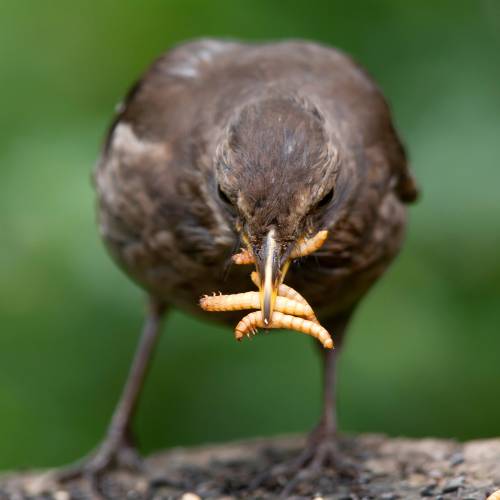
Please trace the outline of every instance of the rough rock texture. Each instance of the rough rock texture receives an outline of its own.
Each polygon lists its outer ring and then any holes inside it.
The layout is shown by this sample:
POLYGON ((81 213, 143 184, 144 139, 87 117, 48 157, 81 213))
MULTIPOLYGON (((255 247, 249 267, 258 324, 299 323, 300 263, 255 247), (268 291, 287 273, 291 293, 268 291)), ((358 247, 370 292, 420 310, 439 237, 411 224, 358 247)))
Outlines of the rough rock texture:
MULTIPOLYGON (((340 438, 340 448, 343 466, 336 469, 327 469, 317 480, 298 483, 292 498, 319 498, 340 500, 373 499, 389 500, 402 499, 484 499, 500 487, 500 439, 458 443, 454 441, 431 439, 415 440, 372 435, 360 435, 340 438)), ((87 480, 78 480, 62 485, 55 483, 50 471, 8 474, 0 477, 0 500, 50 500, 80 500, 97 498, 139 500, 161 500, 183 498, 189 500, 201 498, 277 498, 287 479, 278 476, 252 491, 247 487, 256 474, 270 468, 273 464, 293 457, 303 442, 298 436, 247 441, 186 449, 179 448, 156 454, 147 459, 144 474, 135 474, 119 471, 107 473, 93 488, 87 480)))

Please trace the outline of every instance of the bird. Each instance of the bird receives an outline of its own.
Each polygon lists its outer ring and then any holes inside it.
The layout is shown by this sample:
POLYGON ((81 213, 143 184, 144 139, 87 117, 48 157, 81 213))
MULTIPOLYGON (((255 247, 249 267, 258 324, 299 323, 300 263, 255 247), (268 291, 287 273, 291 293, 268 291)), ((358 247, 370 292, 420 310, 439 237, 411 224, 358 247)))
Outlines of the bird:
POLYGON ((294 464, 295 472, 319 470, 338 459, 335 395, 337 360, 349 321, 361 300, 389 266, 402 247, 406 225, 406 205, 417 199, 419 191, 385 96, 368 72, 342 50, 310 41, 297 40, 251 43, 235 40, 199 39, 176 45, 154 61, 119 104, 103 144, 94 174, 99 230, 108 252, 121 269, 145 291, 149 304, 141 337, 126 383, 102 444, 69 471, 67 477, 83 474, 98 474, 111 467, 129 466, 139 459, 131 426, 142 387, 166 313, 174 308, 234 326, 235 315, 228 313, 206 313, 197 306, 201 295, 217 290, 227 294, 245 291, 249 285, 248 269, 227 264, 243 242, 254 254, 264 323, 271 322, 277 287, 284 280, 306 298, 321 322, 335 336, 335 350, 320 349, 323 365, 322 414, 294 464), (296 262, 289 257, 299 241, 327 229, 328 238, 317 252, 296 262))

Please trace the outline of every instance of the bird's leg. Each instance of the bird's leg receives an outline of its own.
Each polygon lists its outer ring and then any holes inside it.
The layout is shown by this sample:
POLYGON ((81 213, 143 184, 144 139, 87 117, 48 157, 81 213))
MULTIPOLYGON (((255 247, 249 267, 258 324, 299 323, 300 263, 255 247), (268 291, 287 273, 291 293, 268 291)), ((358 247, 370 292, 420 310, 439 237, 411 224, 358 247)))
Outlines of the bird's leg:
POLYGON ((141 460, 135 448, 132 436, 131 423, 141 392, 151 359, 156 345, 166 308, 164 304, 151 299, 147 316, 136 353, 121 397, 113 415, 105 438, 95 451, 80 461, 58 472, 56 477, 61 481, 66 481, 87 475, 92 480, 107 470, 114 468, 139 469, 141 465, 141 460))
POLYGON ((337 362, 341 344, 352 310, 329 323, 335 328, 337 341, 337 350, 320 350, 323 362, 322 414, 319 422, 307 438, 305 448, 296 459, 292 467, 295 471, 293 477, 286 485, 281 495, 287 498, 300 482, 306 480, 310 481, 320 476, 326 467, 331 467, 337 471, 341 469, 347 474, 353 471, 347 471, 347 465, 342 462, 338 452, 337 438, 336 389, 337 362))
POLYGON ((271 481, 278 482, 283 486, 283 477, 287 478, 281 495, 288 499, 297 485, 303 481, 310 481, 318 478, 327 467, 331 467, 336 470, 344 467, 337 452, 336 385, 336 374, 338 354, 350 313, 329 322, 329 326, 336 332, 336 350, 320 349, 323 363, 322 412, 319 422, 308 436, 304 448, 297 457, 286 463, 276 465, 269 470, 256 477, 251 486, 255 488, 264 483, 271 481))
POLYGON ((337 365, 338 349, 334 350, 322 350, 323 364, 323 379, 322 412, 320 421, 310 434, 307 439, 305 448, 296 460, 297 469, 306 466, 313 469, 320 468, 326 465, 334 465, 335 455, 335 441, 337 430, 336 403, 336 371, 337 365))

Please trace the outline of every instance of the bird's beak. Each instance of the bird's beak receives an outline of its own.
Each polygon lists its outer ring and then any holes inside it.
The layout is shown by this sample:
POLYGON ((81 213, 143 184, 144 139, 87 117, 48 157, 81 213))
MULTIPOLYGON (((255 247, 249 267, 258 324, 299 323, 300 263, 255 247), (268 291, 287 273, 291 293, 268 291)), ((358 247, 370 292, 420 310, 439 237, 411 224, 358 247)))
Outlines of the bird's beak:
POLYGON ((275 230, 271 229, 267 235, 260 250, 256 254, 256 266, 260 281, 260 302, 264 324, 270 324, 279 285, 283 282, 286 273, 289 265, 289 260, 282 264, 282 250, 281 246, 276 244, 275 235, 275 230))

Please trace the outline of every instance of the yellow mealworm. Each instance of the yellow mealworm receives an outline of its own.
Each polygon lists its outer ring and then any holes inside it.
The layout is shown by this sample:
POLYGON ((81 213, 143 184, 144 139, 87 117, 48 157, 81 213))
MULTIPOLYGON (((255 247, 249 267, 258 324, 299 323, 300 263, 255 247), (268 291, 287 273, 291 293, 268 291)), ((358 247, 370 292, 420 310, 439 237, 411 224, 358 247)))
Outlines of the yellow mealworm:
MULTIPOLYGON (((313 321, 319 323, 314 312, 312 308, 307 301, 302 295, 292 288, 284 284, 280 284, 278 290, 278 296, 287 298, 296 302, 298 302, 310 308, 311 310, 311 315, 305 316, 308 320, 313 321)), ((260 286, 260 281, 257 272, 253 271, 251 274, 251 280, 257 287, 260 286)), ((275 309, 283 312, 280 309, 275 309)))
POLYGON ((292 301, 297 302, 306 306, 310 309, 311 313, 307 315, 302 315, 307 319, 314 322, 320 324, 312 308, 303 296, 301 295, 295 290, 287 285, 281 284, 278 290, 278 296, 276 300, 280 297, 287 298, 292 301))
MULTIPOLYGON (((270 325, 267 325, 266 328, 282 328, 294 330, 311 336, 319 340, 325 348, 329 349, 333 348, 333 342, 330 335, 327 330, 317 323, 301 318, 274 311, 272 316, 270 325)), ((245 316, 238 324, 235 329, 235 338, 240 341, 244 336, 254 332, 256 328, 264 328, 265 326, 262 317, 262 313, 258 310, 245 316)))
POLYGON ((257 309, 260 307, 259 296, 258 292, 247 292, 237 294, 213 296, 205 296, 200 299, 200 304, 201 308, 207 311, 228 311, 248 309, 257 309))
MULTIPOLYGON (((206 296, 200 299, 200 306, 207 311, 231 311, 249 309, 260 309, 260 298, 258 292, 247 292, 238 294, 214 296, 206 296)), ((303 317, 310 320, 315 318, 314 313, 309 305, 291 299, 286 297, 277 297, 275 304, 276 311, 290 315, 303 317)))
MULTIPOLYGON (((328 230, 321 230, 314 237, 300 240, 297 245, 292 251, 290 255, 290 259, 294 259, 306 256, 318 250, 324 243, 328 235, 328 230)), ((239 253, 232 256, 232 259, 235 264, 242 265, 251 264, 255 262, 254 257, 250 250, 246 249, 242 249, 239 253)))
POLYGON ((500 490, 497 490, 488 497, 487 500, 500 500, 500 490))
POLYGON ((314 237, 306 239, 299 240, 298 245, 291 251, 290 258, 293 259, 303 257, 313 253, 319 249, 323 245, 327 238, 328 234, 328 230, 322 230, 317 233, 314 237))
POLYGON ((237 254, 233 255, 232 258, 233 262, 238 265, 243 265, 252 264, 255 262, 254 258, 252 254, 249 250, 245 249, 241 249, 241 251, 237 254))

